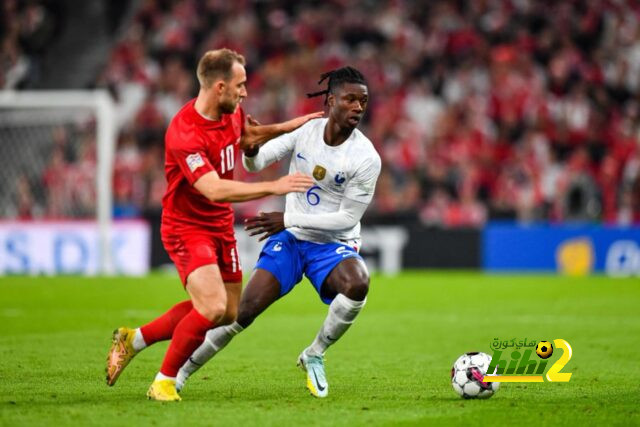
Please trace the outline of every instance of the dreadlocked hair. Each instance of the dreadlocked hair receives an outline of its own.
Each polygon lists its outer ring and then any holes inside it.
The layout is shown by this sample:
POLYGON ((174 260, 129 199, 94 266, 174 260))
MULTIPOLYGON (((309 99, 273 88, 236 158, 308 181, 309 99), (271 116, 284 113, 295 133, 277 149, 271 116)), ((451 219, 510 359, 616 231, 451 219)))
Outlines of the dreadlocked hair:
POLYGON ((306 97, 310 98, 325 95, 324 103, 327 104, 328 95, 333 92, 334 89, 345 83, 353 83, 366 85, 366 81, 361 72, 354 68, 349 66, 348 66, 327 72, 321 75, 321 77, 317 84, 319 84, 328 79, 327 88, 324 90, 312 93, 308 93, 306 97))

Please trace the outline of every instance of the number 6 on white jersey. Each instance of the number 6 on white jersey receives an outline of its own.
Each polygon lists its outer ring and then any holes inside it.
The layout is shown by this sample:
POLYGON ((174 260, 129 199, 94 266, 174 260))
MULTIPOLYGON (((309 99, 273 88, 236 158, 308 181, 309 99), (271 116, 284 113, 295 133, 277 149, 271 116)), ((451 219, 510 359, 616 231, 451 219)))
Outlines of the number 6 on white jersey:
POLYGON ((320 200, 320 197, 318 193, 314 192, 314 190, 318 190, 321 188, 318 186, 313 186, 307 191, 306 196, 307 201, 311 206, 315 206, 319 204, 320 200))

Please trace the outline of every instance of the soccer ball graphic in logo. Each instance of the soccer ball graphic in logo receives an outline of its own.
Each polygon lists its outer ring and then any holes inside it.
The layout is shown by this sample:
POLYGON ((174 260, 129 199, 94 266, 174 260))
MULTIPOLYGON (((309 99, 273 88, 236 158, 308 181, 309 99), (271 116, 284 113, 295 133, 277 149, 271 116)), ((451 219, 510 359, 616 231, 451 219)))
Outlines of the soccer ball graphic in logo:
POLYGON ((541 341, 537 344, 536 349, 536 353, 540 358, 545 359, 549 358, 553 353, 553 347, 551 343, 547 341, 541 341))
POLYGON ((485 353, 479 352, 470 352, 462 355, 455 361, 451 371, 451 380, 453 388, 460 396, 467 399, 476 398, 490 398, 499 388, 501 383, 495 382, 482 382, 483 377, 486 373, 491 361, 491 356, 485 353))

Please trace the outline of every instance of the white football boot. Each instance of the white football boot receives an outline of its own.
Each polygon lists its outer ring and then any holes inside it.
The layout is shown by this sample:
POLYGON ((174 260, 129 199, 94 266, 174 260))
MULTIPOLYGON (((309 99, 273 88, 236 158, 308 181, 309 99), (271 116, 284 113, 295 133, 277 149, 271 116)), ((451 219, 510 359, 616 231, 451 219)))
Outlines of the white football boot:
POLYGON ((307 375, 307 387, 313 396, 320 398, 326 397, 328 394, 328 388, 329 388, 325 373, 323 357, 315 355, 307 355, 306 351, 303 351, 299 356, 297 364, 307 375))

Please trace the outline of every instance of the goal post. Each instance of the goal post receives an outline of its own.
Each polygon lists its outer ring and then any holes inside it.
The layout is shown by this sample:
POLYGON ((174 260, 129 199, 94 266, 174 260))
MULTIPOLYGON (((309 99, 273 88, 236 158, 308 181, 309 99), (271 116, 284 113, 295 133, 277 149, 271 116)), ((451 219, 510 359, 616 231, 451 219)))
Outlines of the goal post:
MULTIPOLYGON (((95 147, 77 146, 72 142, 62 149, 77 157, 85 150, 90 150, 95 157, 95 191, 93 205, 89 202, 78 207, 62 198, 58 206, 52 207, 48 213, 46 207, 39 206, 39 212, 32 218, 36 220, 95 220, 98 226, 99 258, 97 271, 101 274, 113 274, 112 249, 110 245, 113 205, 112 182, 117 129, 115 104, 106 90, 54 90, 50 91, 0 91, 0 159, 0 178, 3 182, 0 191, 0 203, 6 207, 0 211, 0 220, 19 220, 20 196, 13 188, 18 185, 16 181, 25 177, 39 184, 54 153, 56 141, 51 133, 83 128, 92 133, 86 139, 95 138, 95 147)), ((41 200, 41 205, 46 203, 47 195, 37 194, 32 198, 41 200)), ((53 199, 60 195, 53 194, 48 199, 53 199)), ((77 195, 68 199, 75 200, 77 195)), ((66 185, 75 185, 73 181, 66 185)))

